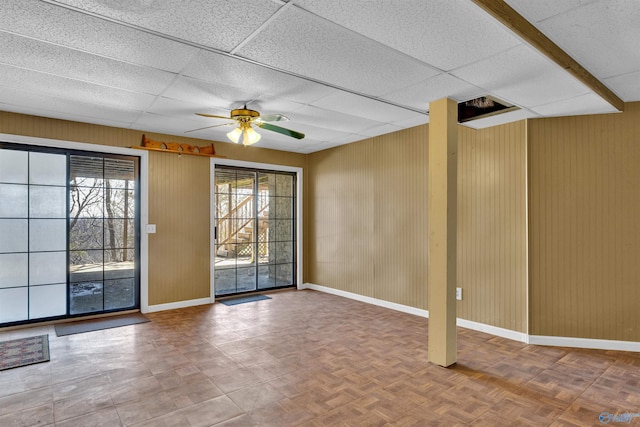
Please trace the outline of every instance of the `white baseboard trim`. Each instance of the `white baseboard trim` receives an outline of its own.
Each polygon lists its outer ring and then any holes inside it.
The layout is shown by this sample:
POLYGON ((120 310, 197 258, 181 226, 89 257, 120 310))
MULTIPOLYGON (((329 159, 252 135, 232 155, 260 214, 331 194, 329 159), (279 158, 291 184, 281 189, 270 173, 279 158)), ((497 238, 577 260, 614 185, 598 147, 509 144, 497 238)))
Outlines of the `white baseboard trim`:
POLYGON ((457 318, 457 326, 465 328, 512 340, 527 343, 528 341, 528 334, 498 327, 477 322, 459 318, 457 318))
MULTIPOLYGON (((457 326, 533 345, 538 345, 595 349, 640 352, 640 342, 564 337, 544 336, 528 335, 528 334, 468 320, 457 318, 457 326)), ((422 317, 429 318, 429 314, 428 310, 424 310, 357 294, 311 283, 305 283, 298 288, 301 289, 309 289, 327 293, 363 302, 422 317)))
POLYGON ((530 335, 528 342, 529 344, 551 346, 568 347, 592 349, 611 350, 636 352, 640 352, 640 342, 621 341, 615 340, 594 339, 567 337, 543 336, 530 335))
POLYGON ((428 318, 429 314, 428 310, 420 309, 400 304, 374 298, 336 289, 310 283, 306 283, 299 289, 310 289, 347 298, 398 311, 410 314, 428 318))
POLYGON ((162 304, 148 306, 148 313, 161 311, 177 309, 200 305, 211 304, 212 302, 210 298, 201 298, 199 299, 195 299, 162 304))

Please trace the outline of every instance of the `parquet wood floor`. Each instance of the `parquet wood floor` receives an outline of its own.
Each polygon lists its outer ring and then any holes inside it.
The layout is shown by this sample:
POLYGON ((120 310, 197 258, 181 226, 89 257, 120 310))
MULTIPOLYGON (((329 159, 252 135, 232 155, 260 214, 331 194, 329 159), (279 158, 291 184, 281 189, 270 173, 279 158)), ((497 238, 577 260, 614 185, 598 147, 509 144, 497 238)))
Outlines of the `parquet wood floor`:
MULTIPOLYGON (((270 294, 273 299, 234 306, 218 304, 148 314, 150 323, 56 338, 52 325, 0 332, 0 340, 49 333, 51 362, 0 372, 0 426, 255 426, 515 426, 570 426, 603 425, 598 418, 603 411, 615 415, 640 413, 640 353, 533 346, 458 328, 458 363, 448 370, 427 362, 427 319, 312 291, 288 291, 270 294)), ((640 417, 632 417, 628 424, 609 417, 609 425, 640 425, 640 417)))

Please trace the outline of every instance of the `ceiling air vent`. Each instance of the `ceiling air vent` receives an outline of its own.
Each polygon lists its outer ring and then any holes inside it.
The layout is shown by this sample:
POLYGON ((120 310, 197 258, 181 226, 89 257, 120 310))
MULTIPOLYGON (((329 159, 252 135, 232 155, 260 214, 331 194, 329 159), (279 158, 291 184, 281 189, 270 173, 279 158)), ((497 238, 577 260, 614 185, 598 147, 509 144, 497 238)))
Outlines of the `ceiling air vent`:
POLYGON ((484 118, 507 112, 518 110, 520 108, 491 96, 485 96, 458 103, 458 122, 462 123, 477 119, 484 118))

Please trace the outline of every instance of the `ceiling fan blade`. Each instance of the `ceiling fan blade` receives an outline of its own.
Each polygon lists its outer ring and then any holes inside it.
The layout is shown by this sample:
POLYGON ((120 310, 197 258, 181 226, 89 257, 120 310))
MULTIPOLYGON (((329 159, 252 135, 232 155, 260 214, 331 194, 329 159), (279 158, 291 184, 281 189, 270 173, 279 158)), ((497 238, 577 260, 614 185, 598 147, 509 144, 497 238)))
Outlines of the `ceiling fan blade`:
POLYGON ((236 123, 224 123, 222 124, 218 124, 210 126, 194 129, 186 131, 183 133, 188 133, 196 131, 203 130, 216 127, 232 125, 236 123))
POLYGON ((274 125, 264 122, 256 122, 255 125, 263 129, 272 131, 288 136, 298 139, 302 139, 306 136, 304 134, 299 132, 283 128, 279 126, 274 125))
POLYGON ((287 121, 290 119, 286 116, 281 114, 269 114, 262 116, 260 116, 258 120, 265 122, 283 121, 287 121))
POLYGON ((232 119, 229 117, 221 116, 217 115, 213 115, 204 113, 196 113, 196 115, 197 115, 210 118, 230 119, 232 119))

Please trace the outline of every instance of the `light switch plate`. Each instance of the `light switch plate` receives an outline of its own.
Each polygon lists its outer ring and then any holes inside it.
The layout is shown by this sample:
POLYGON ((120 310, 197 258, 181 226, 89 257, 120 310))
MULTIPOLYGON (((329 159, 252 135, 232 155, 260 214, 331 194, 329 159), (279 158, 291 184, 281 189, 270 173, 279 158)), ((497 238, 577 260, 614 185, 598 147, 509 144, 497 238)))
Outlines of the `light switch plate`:
POLYGON ((146 230, 147 234, 152 234, 156 233, 156 224, 147 224, 146 226, 146 230))
POLYGON ((456 289, 456 299, 458 300, 462 300, 462 288, 458 287, 456 289))

